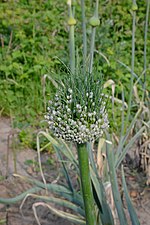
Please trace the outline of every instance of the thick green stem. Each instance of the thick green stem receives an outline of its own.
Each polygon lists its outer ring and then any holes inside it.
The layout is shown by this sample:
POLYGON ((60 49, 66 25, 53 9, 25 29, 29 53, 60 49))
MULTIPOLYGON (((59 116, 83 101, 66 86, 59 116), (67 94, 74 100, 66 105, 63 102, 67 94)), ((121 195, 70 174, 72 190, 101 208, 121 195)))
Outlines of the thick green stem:
POLYGON ((78 157, 80 173, 81 182, 83 198, 84 202, 85 213, 86 217, 86 224, 89 225, 96 225, 96 218, 94 204, 94 200, 93 196, 91 183, 90 176, 89 165, 88 152, 86 146, 86 144, 78 144, 77 148, 78 152, 78 157))
MULTIPOLYGON (((126 122, 126 126, 127 124, 128 123, 131 110, 132 97, 133 93, 133 87, 134 75, 134 71, 135 55, 135 34, 136 24, 135 26, 136 20, 136 10, 134 10, 133 13, 132 28, 132 52, 131 67, 131 72, 130 87, 130 91, 129 95, 128 108, 126 122)), ((136 4, 136 2, 137 1, 133 0, 133 4, 136 4)))

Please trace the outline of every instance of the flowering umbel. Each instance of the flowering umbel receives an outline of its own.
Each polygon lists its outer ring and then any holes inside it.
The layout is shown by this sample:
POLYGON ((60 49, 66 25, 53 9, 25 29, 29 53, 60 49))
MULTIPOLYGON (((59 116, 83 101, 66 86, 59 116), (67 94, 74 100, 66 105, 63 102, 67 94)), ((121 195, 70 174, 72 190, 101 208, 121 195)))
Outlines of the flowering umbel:
POLYGON ((70 88, 68 83, 65 88, 61 88, 56 94, 53 101, 49 101, 48 112, 45 117, 48 122, 50 130, 53 132, 56 137, 61 138, 67 141, 72 141, 80 144, 86 142, 93 141, 101 136, 106 128, 109 126, 108 118, 106 110, 106 99, 105 95, 101 93, 101 87, 99 86, 99 82, 95 82, 93 79, 87 80, 89 79, 80 80, 80 82, 78 78, 71 82, 70 88), (91 82, 87 84, 90 80, 91 82))

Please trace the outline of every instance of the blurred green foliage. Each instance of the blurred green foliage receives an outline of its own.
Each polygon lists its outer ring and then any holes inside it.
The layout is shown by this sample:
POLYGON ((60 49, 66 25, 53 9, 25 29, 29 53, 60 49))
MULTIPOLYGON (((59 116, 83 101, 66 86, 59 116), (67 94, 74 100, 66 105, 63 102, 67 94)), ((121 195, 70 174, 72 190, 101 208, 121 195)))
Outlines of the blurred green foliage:
MULTIPOLYGON (((60 71, 64 69, 58 58, 68 65, 68 43, 67 10, 66 1, 59 0, 55 1, 47 0, 25 0, 11 1, 5 1, 0 3, 0 68, 0 113, 4 115, 11 115, 19 121, 25 121, 31 125, 44 110, 41 79, 44 74, 50 74, 54 78, 61 78, 61 73, 60 71)), ((118 0, 102 0, 99 7, 100 15, 100 26, 97 30, 96 41, 96 48, 100 53, 95 53, 95 64, 100 72, 104 75, 104 81, 111 79, 115 81, 116 85, 116 97, 121 98, 121 83, 125 90, 125 99, 127 102, 129 88, 130 76, 130 72, 118 62, 118 60, 130 67, 131 61, 132 16, 131 10, 132 4, 131 0, 122 1, 118 0), (108 59, 109 63, 107 63, 102 54, 108 59)), ((136 41, 135 72, 139 78, 143 71, 144 22, 145 24, 146 2, 137 0, 138 8, 136 22, 136 41)), ((76 1, 76 12, 75 17, 77 18, 76 35, 76 42, 79 53, 82 45, 81 28, 81 22, 80 1, 76 1)), ((92 14, 92 0, 86 1, 87 22, 92 14)), ((53 87, 48 80, 46 87, 46 94, 48 99, 53 93, 53 87)), ((147 71, 147 83, 150 82, 150 66, 147 71)), ((150 47, 147 50, 147 61, 150 61, 150 47)), ((91 29, 87 23, 87 29, 88 37, 90 37, 91 29)), ((150 46, 150 35, 148 32, 148 41, 147 46, 150 46)), ((142 86, 140 85, 141 92, 142 94, 142 86)))
MULTIPOLYGON (((1 20, 0 27, 1 44, 0 53, 0 108, 3 112, 3 114, 12 114, 30 122, 31 123, 33 118, 43 111, 43 102, 41 82, 42 75, 58 68, 59 61, 53 57, 57 55, 62 58, 64 50, 68 44, 64 45, 64 39, 67 39, 67 34, 64 22, 65 21, 64 17, 65 15, 64 11, 65 5, 59 0, 59 4, 51 1, 9 1, 0 3, 0 22, 1 20)), ((49 93, 52 93, 49 88, 49 93)))

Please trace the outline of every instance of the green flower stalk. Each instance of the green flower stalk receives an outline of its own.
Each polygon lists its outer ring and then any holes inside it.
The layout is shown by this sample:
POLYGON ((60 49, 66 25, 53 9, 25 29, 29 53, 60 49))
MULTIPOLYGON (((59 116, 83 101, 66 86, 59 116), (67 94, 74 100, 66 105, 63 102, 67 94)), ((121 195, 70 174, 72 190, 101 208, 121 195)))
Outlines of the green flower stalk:
POLYGON ((96 31, 96 27, 99 26, 100 22, 98 16, 98 12, 99 0, 96 0, 95 10, 94 15, 89 21, 89 22, 92 27, 91 41, 90 48, 90 58, 89 69, 89 73, 92 73, 93 65, 94 50, 95 46, 95 39, 96 31))
POLYGON ((132 7, 132 12, 133 16, 132 23, 132 52, 131 67, 131 72, 130 87, 129 99, 128 104, 128 108, 126 120, 126 124, 128 123, 131 110, 132 97, 133 93, 133 88, 134 76, 134 72, 135 56, 135 38, 136 22, 136 12, 138 8, 136 2, 136 0, 133 0, 132 7))
POLYGON ((148 27, 149 16, 150 6, 150 0, 147 0, 147 4, 146 15, 145 27, 144 36, 144 86, 143 99, 145 98, 146 90, 146 76, 147 62, 147 41, 148 27))
POLYGON ((85 11, 85 4, 84 0, 81 0, 81 4, 82 18, 82 25, 83 39, 83 70, 86 71, 86 66, 87 52, 87 39, 86 30, 86 26, 85 11))
POLYGON ((75 47, 74 32, 74 27, 76 23, 76 21, 73 15, 72 10, 71 4, 71 0, 68 0, 67 3, 68 4, 69 16, 68 22, 69 28, 69 42, 70 58, 70 69, 73 74, 75 71, 75 47))

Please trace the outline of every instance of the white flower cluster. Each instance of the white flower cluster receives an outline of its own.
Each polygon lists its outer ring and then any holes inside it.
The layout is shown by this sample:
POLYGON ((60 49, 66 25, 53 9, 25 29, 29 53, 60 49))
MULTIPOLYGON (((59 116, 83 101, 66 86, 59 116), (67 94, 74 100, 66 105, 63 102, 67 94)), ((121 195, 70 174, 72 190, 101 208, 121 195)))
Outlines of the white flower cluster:
POLYGON ((73 91, 69 88, 67 91, 66 97, 56 94, 54 100, 55 101, 49 101, 48 113, 45 117, 48 122, 50 130, 53 132, 56 137, 61 138, 67 141, 72 141, 78 143, 84 143, 89 141, 93 141, 99 137, 102 136, 103 132, 109 125, 107 113, 105 107, 105 102, 100 97, 99 103, 100 107, 96 106, 95 108, 95 103, 93 95, 93 92, 87 93, 85 95, 86 102, 84 104, 79 102, 77 103, 73 97, 73 91))

